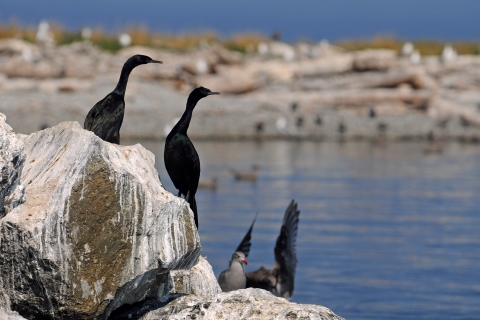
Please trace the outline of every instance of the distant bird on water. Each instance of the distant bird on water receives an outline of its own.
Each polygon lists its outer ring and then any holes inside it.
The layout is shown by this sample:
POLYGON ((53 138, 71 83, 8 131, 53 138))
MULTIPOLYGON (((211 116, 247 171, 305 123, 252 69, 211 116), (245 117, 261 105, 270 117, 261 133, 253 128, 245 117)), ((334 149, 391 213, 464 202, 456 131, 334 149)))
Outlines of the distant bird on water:
MULTIPOLYGON (((275 260, 274 266, 270 269, 266 269, 263 265, 257 271, 245 273, 247 287, 259 288, 267 290, 280 297, 288 299, 292 296, 294 289, 294 284, 297 260, 296 255, 296 239, 300 212, 297 208, 297 204, 293 199, 285 212, 281 229, 274 248, 275 260)), ((251 236, 256 217, 255 217, 248 231, 236 250, 233 256, 239 252, 243 252, 245 259, 248 257, 251 245, 251 236)), ((224 276, 224 282, 227 280, 237 284, 241 283, 242 275, 238 270, 226 279, 224 276)), ((222 285, 227 286, 225 283, 222 285)))
POLYGON ((179 191, 177 196, 185 195, 185 199, 190 205, 190 207, 194 213, 195 223, 198 230, 198 215, 195 197, 199 182, 200 172, 200 160, 192 142, 187 135, 187 131, 192 117, 193 110, 199 100, 210 95, 217 95, 221 93, 213 92, 204 87, 200 87, 193 90, 190 94, 188 98, 185 111, 180 119, 167 136, 164 151, 164 160, 167 171, 174 185, 179 191))
POLYGON ((247 172, 238 171, 234 169, 232 169, 232 174, 233 172, 234 177, 237 181, 241 181, 241 180, 245 181, 256 182, 257 180, 257 172, 259 168, 259 166, 254 164, 252 167, 251 171, 247 172))
POLYGON ((127 84, 130 73, 136 67, 143 64, 154 63, 162 64, 162 61, 154 60, 147 56, 143 55, 134 55, 126 61, 122 69, 120 77, 116 88, 103 99, 96 103, 89 112, 85 118, 84 127, 85 129, 93 132, 98 136, 105 141, 117 144, 120 144, 120 129, 124 118, 125 104, 124 98, 127 84))
POLYGON ((201 189, 211 190, 215 191, 217 188, 217 177, 214 177, 209 180, 199 180, 199 183, 198 188, 201 189))

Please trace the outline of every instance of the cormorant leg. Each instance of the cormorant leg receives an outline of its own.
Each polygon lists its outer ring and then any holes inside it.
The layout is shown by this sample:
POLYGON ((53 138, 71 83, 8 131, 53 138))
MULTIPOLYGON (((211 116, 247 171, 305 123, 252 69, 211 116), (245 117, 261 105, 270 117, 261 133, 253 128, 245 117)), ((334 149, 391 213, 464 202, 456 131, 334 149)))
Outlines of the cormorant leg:
POLYGON ((191 191, 188 191, 186 196, 185 199, 188 203, 189 202, 190 192, 191 191))
POLYGON ((181 197, 181 191, 179 190, 177 197, 181 197))

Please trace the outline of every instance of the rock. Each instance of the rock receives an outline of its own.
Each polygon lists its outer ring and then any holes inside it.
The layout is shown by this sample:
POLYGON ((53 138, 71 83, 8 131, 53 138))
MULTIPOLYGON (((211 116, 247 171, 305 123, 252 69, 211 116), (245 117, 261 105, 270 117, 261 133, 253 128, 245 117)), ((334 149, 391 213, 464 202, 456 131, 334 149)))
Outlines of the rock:
POLYGON ((15 311, 11 311, 5 310, 0 308, 0 319, 5 320, 24 320, 25 318, 21 316, 16 312, 15 311))
POLYGON ((0 306, 0 319, 5 320, 25 320, 25 318, 19 315, 17 312, 4 309, 3 310, 0 306))
POLYGON ((217 56, 218 62, 219 64, 234 65, 241 63, 242 58, 240 53, 236 52, 230 51, 218 45, 214 46, 213 51, 217 56))
POLYGON ((393 50, 388 50, 384 49, 380 50, 365 50, 356 52, 354 57, 353 66, 356 71, 381 70, 385 70, 390 68, 395 65, 397 58, 397 53, 393 50))
POLYGON ((50 92, 68 92, 87 91, 92 88, 92 81, 82 79, 72 78, 64 78, 62 79, 46 79, 38 84, 38 89, 50 92))
POLYGON ((4 39, 0 40, 0 55, 5 56, 10 56, 21 55, 25 52, 30 52, 32 55, 41 56, 40 49, 35 45, 27 42, 20 39, 11 38, 13 39, 4 39))
POLYGON ((346 53, 344 54, 331 55, 324 57, 322 56, 318 58, 309 60, 305 60, 295 63, 291 63, 291 70, 296 77, 308 77, 309 79, 312 77, 317 77, 330 74, 337 74, 347 72, 352 70, 354 58, 353 54, 346 53))
POLYGON ((256 98, 266 103, 268 102, 279 105, 284 101, 290 102, 295 101, 302 103, 314 105, 347 106, 362 106, 380 103, 405 103, 411 108, 420 108, 426 104, 431 96, 430 92, 426 90, 408 90, 380 88, 372 89, 356 89, 334 90, 315 92, 304 92, 300 95, 296 96, 288 92, 277 93, 274 95, 267 93, 257 93, 256 98))
POLYGON ((456 60, 458 56, 457 52, 452 46, 450 43, 447 43, 444 48, 441 54, 441 59, 443 63, 449 63, 456 60))
POLYGON ((292 61, 295 57, 295 51, 294 47, 286 43, 278 41, 273 41, 268 44, 269 50, 269 54, 275 57, 280 57, 287 61, 292 61))
POLYGON ((193 294, 199 296, 207 297, 215 295, 222 292, 214 275, 212 268, 206 259, 200 256, 197 264, 189 270, 174 270, 170 272, 172 283, 172 288, 169 296, 168 301, 160 301, 156 299, 147 299, 132 305, 125 305, 111 314, 111 318, 120 320, 127 319, 137 319, 151 310, 157 309, 165 305, 178 297, 193 294))
POLYGON ((22 171, 26 157, 25 148, 23 142, 19 140, 8 124, 7 125, 5 115, 0 113, 0 198, 0 218, 3 218, 8 212, 12 210, 24 201, 24 186, 20 183, 22 171))
POLYGON ((327 40, 323 40, 318 43, 312 44, 304 42, 300 42, 296 44, 296 50, 298 58, 314 58, 330 56, 334 56, 344 51, 345 50, 330 44, 327 40))
POLYGON ((198 263, 194 267, 189 270, 175 270, 170 272, 173 279, 173 283, 174 287, 172 289, 171 294, 176 294, 187 295, 192 294, 200 296, 211 296, 222 292, 220 287, 214 274, 211 266, 206 259, 200 256, 198 263))
MULTIPOLYGON (((0 291, 0 319, 5 320, 22 320, 26 318, 21 317, 17 312, 13 311, 10 310, 11 306, 10 305, 10 300, 8 296, 1 290, 0 291)), ((0 288, 3 288, 3 282, 1 278, 0 279, 0 288)))
POLYGON ((162 319, 177 320, 184 319, 248 319, 252 320, 259 319, 311 319, 334 320, 341 320, 344 319, 336 315, 330 310, 322 306, 302 304, 290 303, 286 299, 275 297, 271 293, 261 289, 248 288, 240 290, 224 293, 208 298, 192 295, 182 297, 159 309, 150 312, 139 319, 144 320, 157 320, 162 319))
POLYGON ((475 105, 470 105, 466 103, 459 103, 457 99, 457 101, 453 101, 445 96, 435 96, 430 100, 428 111, 430 116, 441 119, 448 119, 457 117, 463 120, 464 123, 468 122, 470 126, 476 126, 478 129, 480 126, 480 115, 475 105))
POLYGON ((53 46, 55 43, 54 37, 49 25, 48 21, 45 20, 41 20, 37 29, 37 32, 35 38, 36 42, 40 45, 45 46, 53 46))
POLYGON ((262 85, 262 81, 254 74, 245 71, 240 67, 229 67, 227 68, 218 68, 219 70, 218 74, 213 75, 209 74, 205 74, 197 76, 194 81, 196 87, 203 86, 222 93, 225 94, 240 94, 252 91, 258 88, 262 85))
POLYGON ((413 54, 414 50, 415 50, 414 47, 413 43, 409 42, 407 42, 403 44, 403 45, 400 53, 402 57, 403 56, 407 57, 413 54))
POLYGON ((182 66, 183 71, 187 72, 188 74, 195 75, 201 75, 209 73, 213 73, 214 69, 214 64, 210 62, 207 58, 203 57, 202 57, 193 61, 186 63, 182 66))
POLYGON ((386 72, 377 72, 373 73, 367 72, 359 74, 359 77, 350 77, 351 79, 350 83, 344 83, 344 85, 353 88, 391 88, 398 87, 403 84, 406 84, 416 89, 437 89, 438 85, 437 82, 420 68, 406 68, 408 69, 397 70, 386 72))
POLYGON ((33 62, 27 61, 22 57, 14 57, 4 64, 0 65, 0 72, 4 73, 7 77, 15 77, 36 78, 40 79, 49 78, 59 78, 64 76, 64 70, 61 64, 56 64, 52 63, 48 60, 43 59, 37 62, 33 62))
POLYGON ((253 62, 241 67, 247 74, 251 74, 258 78, 259 80, 264 82, 289 81, 294 78, 294 74, 289 65, 283 61, 277 60, 269 60, 271 61, 253 62))
POLYGON ((12 309, 29 319, 88 319, 106 317, 120 306, 151 298, 162 300, 167 299, 171 284, 169 270, 188 268, 196 265, 201 248, 198 234, 194 225, 193 215, 186 202, 166 191, 162 186, 155 168, 153 154, 138 144, 133 146, 120 146, 104 142, 91 132, 83 130, 77 122, 64 122, 54 127, 22 137, 27 152, 20 182, 26 186, 24 203, 12 210, 0 220, 0 278, 3 282, 0 292, 9 297, 12 309))

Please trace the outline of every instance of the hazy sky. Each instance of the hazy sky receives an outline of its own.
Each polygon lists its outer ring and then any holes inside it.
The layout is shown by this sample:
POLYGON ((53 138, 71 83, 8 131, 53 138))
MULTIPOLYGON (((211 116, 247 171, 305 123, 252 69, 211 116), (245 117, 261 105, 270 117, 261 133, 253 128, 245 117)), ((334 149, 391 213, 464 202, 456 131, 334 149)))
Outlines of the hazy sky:
POLYGON ((449 40, 480 40, 480 0, 322 0, 263 0, 259 1, 247 0, 228 1, 224 0, 173 0, 168 1, 152 0, 88 0, 76 1, 54 0, 2 0, 0 7, 0 22, 7 23, 13 19, 24 24, 36 25, 42 19, 54 20, 71 29, 78 29, 87 26, 101 26, 110 31, 117 31, 134 24, 145 26, 154 31, 174 32, 214 30, 223 35, 229 35, 249 31, 258 31, 268 35, 277 30, 281 31, 284 39, 291 41, 303 38, 314 40, 328 39, 333 40, 348 38, 371 37, 378 35, 392 35, 407 39, 430 38, 449 40))

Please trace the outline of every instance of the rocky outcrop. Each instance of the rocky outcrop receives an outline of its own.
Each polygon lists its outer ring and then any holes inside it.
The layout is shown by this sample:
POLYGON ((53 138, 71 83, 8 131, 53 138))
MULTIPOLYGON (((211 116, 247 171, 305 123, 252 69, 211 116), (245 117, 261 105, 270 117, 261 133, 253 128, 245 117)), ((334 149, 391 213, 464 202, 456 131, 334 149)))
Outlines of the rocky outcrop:
POLYGON ((196 319, 215 319, 219 320, 224 319, 228 320, 239 319, 259 320, 278 319, 310 319, 333 320, 342 320, 342 318, 336 315, 330 310, 322 306, 290 303, 285 299, 276 297, 264 290, 260 289, 250 288, 246 289, 222 293, 209 298, 191 295, 180 298, 161 308, 148 313, 141 318, 141 320, 154 320, 167 319, 171 320, 196 319))
POLYGON ((4 217, 7 213, 23 202, 24 187, 20 182, 21 175, 26 156, 24 144, 16 136, 9 125, 5 122, 6 118, 5 115, 0 113, 0 218, 4 217))
MULTIPOLYGON (((190 268, 196 264, 201 248, 192 213, 184 200, 174 196, 163 188, 154 165, 154 155, 140 145, 120 146, 104 142, 91 132, 83 130, 77 122, 64 122, 54 127, 22 137, 26 155, 25 161, 19 159, 21 176, 20 183, 25 186, 25 202, 12 209, 0 221, 0 278, 3 282, 0 293, 9 298, 12 309, 29 319, 82 319, 105 318, 118 307, 147 299, 166 300, 171 289, 170 270, 190 268)), ((7 130, 12 139, 16 136, 7 130)))

